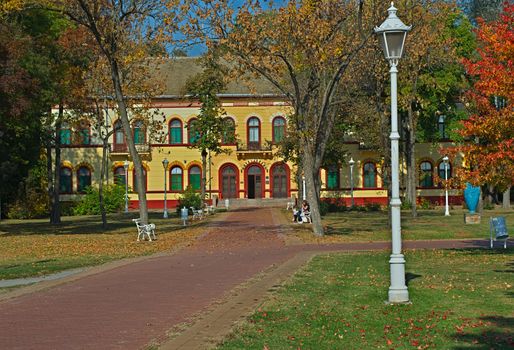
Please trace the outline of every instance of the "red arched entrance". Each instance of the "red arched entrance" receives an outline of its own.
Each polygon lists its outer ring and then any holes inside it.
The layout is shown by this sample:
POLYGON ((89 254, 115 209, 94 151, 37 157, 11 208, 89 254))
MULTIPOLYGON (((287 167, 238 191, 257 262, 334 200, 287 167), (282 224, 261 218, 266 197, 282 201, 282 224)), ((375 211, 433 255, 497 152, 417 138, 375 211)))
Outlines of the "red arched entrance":
POLYGON ((219 178, 220 198, 238 198, 239 187, 238 186, 239 181, 238 174, 238 170, 236 166, 232 164, 225 164, 220 168, 219 173, 219 178))
POLYGON ((259 164, 249 164, 245 169, 245 191, 246 197, 250 199, 259 198, 264 198, 264 180, 263 182, 264 174, 264 168, 259 164))
POLYGON ((271 193, 273 198, 285 198, 289 197, 290 193, 290 174, 289 167, 284 163, 277 163, 272 166, 270 171, 271 183, 271 193))

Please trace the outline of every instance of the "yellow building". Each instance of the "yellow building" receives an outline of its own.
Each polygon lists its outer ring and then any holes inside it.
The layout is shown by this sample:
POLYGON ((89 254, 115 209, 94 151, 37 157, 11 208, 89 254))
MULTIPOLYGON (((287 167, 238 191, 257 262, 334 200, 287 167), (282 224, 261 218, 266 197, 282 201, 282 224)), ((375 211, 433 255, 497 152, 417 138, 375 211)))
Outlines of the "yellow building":
MULTIPOLYGON (((185 80, 201 70, 190 57, 171 61, 163 67, 171 78, 166 81, 166 94, 155 99, 153 104, 164 117, 160 122, 164 136, 149 134, 144 123, 137 120, 132 121, 134 137, 143 160, 146 176, 148 208, 163 208, 165 181, 169 208, 173 207, 183 190, 189 185, 199 190, 202 171, 206 171, 208 197, 215 199, 289 198, 297 196, 296 171, 294 164, 285 162, 277 156, 277 146, 287 129, 287 118, 290 108, 284 100, 270 85, 260 81, 249 87, 242 83, 233 83, 228 86, 227 91, 220 95, 227 120, 234 124, 238 143, 223 145, 230 153, 210 156, 208 169, 202 169, 200 150, 189 148, 193 135, 189 134, 186 126, 194 121, 199 112, 199 105, 184 98, 182 92, 185 80), (169 163, 165 170, 162 164, 165 157, 169 163)), ((349 206, 352 186, 356 205, 371 202, 387 205, 387 192, 379 176, 379 157, 375 151, 361 149, 357 142, 347 142, 348 159, 341 160, 341 168, 324 169, 320 172, 323 196, 342 198, 349 206), (350 182, 350 167, 347 163, 351 156, 356 161, 353 170, 353 187, 350 182)), ((75 200, 86 186, 96 184, 99 180, 102 155, 102 144, 88 125, 81 125, 79 130, 72 130, 65 126, 62 133, 61 201, 75 200), (80 134, 79 142, 73 142, 71 135, 80 134)), ((420 183, 419 195, 438 201, 444 196, 443 190, 434 181, 434 174, 441 174, 442 160, 438 148, 428 144, 418 144, 420 183)), ((127 179, 130 188, 134 188, 134 172, 122 130, 114 133, 110 139, 109 166, 108 182, 127 179), (128 168, 123 167, 128 160, 128 168)), ((129 195, 132 207, 137 207, 137 194, 131 191, 129 195)), ((119 122, 111 111, 110 125, 114 127, 119 122)), ((452 201, 460 201, 459 193, 452 193, 452 201)))

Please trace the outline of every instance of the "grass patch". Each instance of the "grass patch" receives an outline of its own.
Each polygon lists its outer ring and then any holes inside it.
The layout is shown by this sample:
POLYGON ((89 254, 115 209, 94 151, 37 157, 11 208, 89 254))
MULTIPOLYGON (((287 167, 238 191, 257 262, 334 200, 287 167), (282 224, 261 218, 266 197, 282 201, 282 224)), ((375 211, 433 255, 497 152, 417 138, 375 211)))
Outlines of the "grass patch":
POLYGON ((486 250, 472 250, 408 251, 406 257, 411 305, 385 305, 389 284, 388 253, 333 254, 317 257, 274 294, 238 329, 220 345, 219 349, 425 349, 505 349, 514 347, 514 309, 513 298, 514 249, 492 251, 486 250))
POLYGON ((51 225, 45 220, 9 220, 0 222, 0 245, 2 249, 0 256, 0 279, 10 279, 45 275, 68 269, 96 265, 119 259, 152 254, 169 250, 192 241, 203 232, 203 226, 206 221, 196 222, 185 229, 176 214, 168 219, 162 219, 162 213, 150 213, 150 222, 155 223, 158 240, 153 242, 136 242, 137 234, 136 228, 131 219, 138 217, 137 213, 109 215, 109 224, 107 229, 103 229, 98 217, 93 216, 63 217, 63 223, 59 225, 51 225))
MULTIPOLYGON (((514 226, 514 210, 498 210, 484 211, 481 223, 476 225, 464 224, 464 214, 467 210, 459 209, 452 210, 450 217, 444 217, 444 209, 435 210, 418 210, 418 217, 412 218, 409 211, 402 211, 402 240, 429 240, 448 239, 489 238, 489 218, 493 216, 506 216, 507 226, 512 234, 514 226)), ((388 241, 392 238, 389 226, 388 211, 368 212, 350 211, 341 213, 330 213, 323 217, 323 223, 326 233, 324 237, 317 237, 312 234, 311 226, 307 224, 302 225, 292 224, 293 229, 292 234, 304 242, 321 243, 333 243, 359 241, 388 241)), ((290 221, 291 211, 282 211, 290 221)))

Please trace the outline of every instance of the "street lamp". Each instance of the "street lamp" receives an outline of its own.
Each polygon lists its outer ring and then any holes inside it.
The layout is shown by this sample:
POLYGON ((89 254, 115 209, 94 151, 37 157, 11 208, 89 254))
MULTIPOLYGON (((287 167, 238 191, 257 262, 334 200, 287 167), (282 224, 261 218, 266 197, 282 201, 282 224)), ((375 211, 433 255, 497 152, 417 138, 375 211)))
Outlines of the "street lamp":
POLYGON ((449 210, 448 191, 448 166, 449 160, 448 156, 444 156, 443 158, 445 174, 445 216, 450 216, 449 210))
POLYGON ((375 32, 383 49, 386 58, 389 62, 390 66, 391 84, 391 132, 390 136, 391 144, 391 159, 392 195, 390 203, 391 207, 392 237, 392 253, 389 260, 390 265, 391 283, 388 294, 388 303, 405 303, 409 301, 409 296, 408 289, 405 282, 405 261, 404 256, 401 252, 401 228, 400 213, 401 201, 399 195, 399 141, 397 107, 397 64, 402 55, 406 34, 412 27, 406 26, 396 15, 397 10, 391 2, 391 6, 388 10, 389 16, 379 27, 375 27, 375 32))
POLYGON ((302 176, 302 181, 303 185, 302 189, 303 187, 302 195, 304 202, 306 199, 306 187, 305 176, 302 176))
POLYGON ((125 173, 125 213, 128 213, 128 173, 129 163, 126 159, 123 166, 124 167, 125 173))
POLYGON ((167 203, 167 170, 169 162, 167 159, 168 158, 164 158, 162 162, 162 163, 164 170, 164 207, 163 218, 168 218, 167 203))
POLYGON ((352 157, 349 161, 350 169, 350 180, 351 198, 351 205, 352 209, 354 206, 354 202, 353 185, 354 187, 353 178, 353 167, 355 163, 355 162, 352 157))

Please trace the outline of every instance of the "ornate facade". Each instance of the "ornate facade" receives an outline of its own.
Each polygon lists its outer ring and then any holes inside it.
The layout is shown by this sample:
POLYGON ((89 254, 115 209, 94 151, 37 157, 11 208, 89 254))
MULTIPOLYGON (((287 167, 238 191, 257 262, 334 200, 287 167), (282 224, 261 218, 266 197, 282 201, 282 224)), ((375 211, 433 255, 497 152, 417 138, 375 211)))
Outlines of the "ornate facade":
MULTIPOLYGON (((278 144, 287 131, 287 116, 291 108, 267 84, 258 84, 252 88, 236 82, 230 85, 227 92, 221 95, 222 105, 226 113, 226 122, 234 125, 237 143, 225 144, 226 154, 210 154, 208 169, 202 169, 200 150, 189 148, 194 137, 186 126, 194 121, 199 112, 199 106, 181 97, 180 92, 185 79, 200 68, 191 65, 192 59, 182 59, 169 64, 168 71, 173 80, 168 81, 166 94, 155 99, 154 105, 164 117, 161 123, 164 137, 150 134, 142 121, 132 120, 133 134, 137 148, 142 157, 146 176, 148 208, 163 208, 165 181, 169 208, 173 207, 180 195, 188 185, 199 191, 203 171, 207 176, 207 193, 210 198, 249 198, 287 198, 298 195, 295 165, 284 161, 277 156, 278 144), (165 157, 169 162, 167 168, 162 167, 165 157)), ((350 172, 353 172, 353 193, 356 204, 374 203, 387 204, 387 192, 379 175, 380 161, 377 153, 368 149, 362 149, 357 142, 346 142, 348 159, 341 160, 341 166, 320 170, 323 196, 343 198, 349 205, 351 192, 350 172), (351 156, 356 164, 350 169, 348 162, 351 156)), ((102 154, 102 144, 87 124, 79 124, 77 131, 65 126, 62 132, 61 200, 65 201, 77 199, 87 186, 99 183, 102 154)), ((436 174, 444 179, 444 165, 438 148, 443 145, 417 144, 418 160, 419 195, 434 201, 443 201, 444 191, 436 181, 436 174)), ((127 182, 131 190, 129 196, 132 207, 137 207, 137 194, 133 192, 135 175, 123 133, 120 129, 114 133, 109 140, 110 151, 108 155, 109 165, 108 183, 116 181, 127 182), (129 161, 129 167, 125 171, 124 162, 129 161)), ((451 192, 451 202, 461 202, 459 192, 451 192)), ((119 122, 114 115, 108 122, 114 127, 119 122)), ((450 163, 449 178, 452 173, 450 163)))

